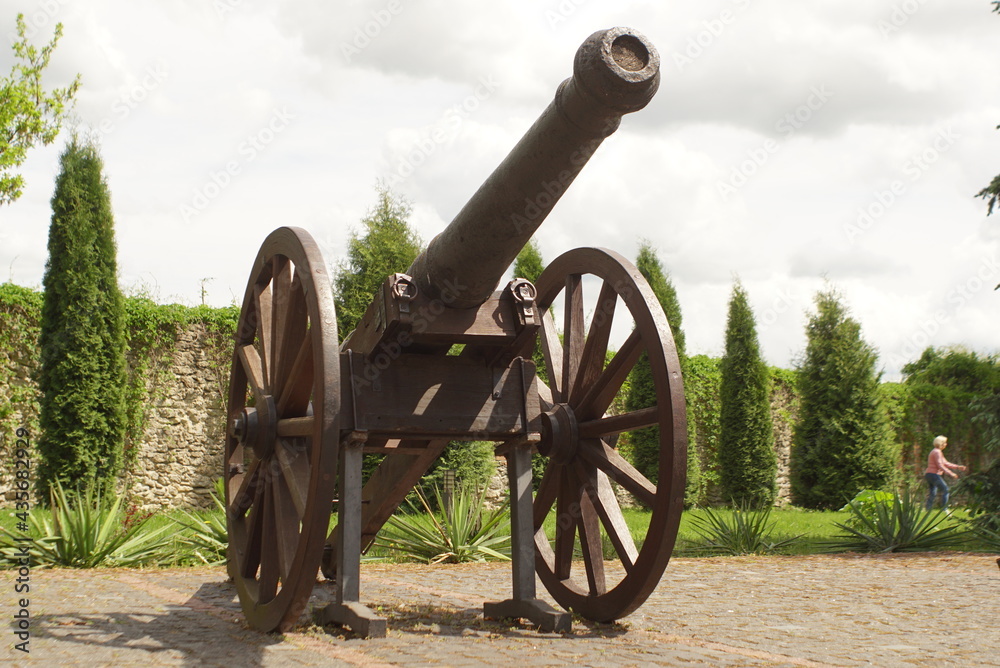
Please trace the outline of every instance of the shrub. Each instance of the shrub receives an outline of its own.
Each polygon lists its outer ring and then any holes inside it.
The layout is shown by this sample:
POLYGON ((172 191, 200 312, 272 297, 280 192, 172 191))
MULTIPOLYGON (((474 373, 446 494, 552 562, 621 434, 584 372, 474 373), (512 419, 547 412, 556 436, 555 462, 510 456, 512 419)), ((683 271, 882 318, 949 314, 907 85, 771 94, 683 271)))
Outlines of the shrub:
POLYGON ((774 535, 774 523, 769 523, 771 507, 756 509, 743 502, 730 511, 719 511, 704 507, 704 516, 691 515, 692 527, 705 541, 701 548, 708 553, 730 555, 771 554, 794 543, 800 536, 777 540, 774 535))
POLYGON ((434 513, 428 500, 418 487, 415 493, 423 508, 422 513, 408 500, 410 514, 398 514, 391 517, 377 539, 376 545, 408 558, 432 564, 443 563, 483 562, 491 559, 510 560, 509 507, 504 506, 488 512, 485 506, 485 490, 479 493, 468 486, 459 486, 449 507, 444 504, 438 487, 434 486, 434 499, 438 507, 445 509, 439 514, 434 513))
POLYGON ((967 476, 955 487, 955 493, 967 495, 967 506, 970 512, 971 521, 975 529, 983 529, 989 532, 1000 532, 1000 459, 985 471, 967 476))
POLYGON ((835 524, 845 533, 834 537, 830 546, 839 549, 867 552, 929 551, 956 548, 966 540, 967 533, 958 522, 949 519, 946 512, 942 510, 926 512, 920 499, 914 499, 910 493, 891 495, 890 499, 872 499, 866 506, 852 501, 847 505, 853 517, 847 522, 835 524))
POLYGON ((194 560, 209 565, 217 565, 225 563, 227 558, 228 534, 222 479, 220 479, 211 495, 215 507, 209 511, 195 512, 181 511, 180 517, 174 521, 185 532, 180 538, 180 542, 189 556, 194 560))
POLYGON ((891 502, 895 495, 892 493, 880 490, 862 490, 850 501, 845 506, 840 509, 841 512, 852 512, 852 506, 856 510, 845 523, 846 524, 856 529, 861 529, 865 526, 861 520, 862 517, 874 521, 876 514, 876 504, 891 502))
MULTIPOLYGON (((103 494, 97 484, 75 494, 67 494, 56 480, 50 490, 51 512, 38 509, 29 516, 31 542, 29 552, 31 564, 42 567, 57 566, 81 568, 135 566, 149 564, 163 565, 174 561, 174 554, 170 549, 172 528, 169 524, 153 530, 148 529, 149 515, 127 523, 122 496, 103 494)), ((21 543, 14 534, 0 526, 0 553, 8 563, 17 563, 21 543)))

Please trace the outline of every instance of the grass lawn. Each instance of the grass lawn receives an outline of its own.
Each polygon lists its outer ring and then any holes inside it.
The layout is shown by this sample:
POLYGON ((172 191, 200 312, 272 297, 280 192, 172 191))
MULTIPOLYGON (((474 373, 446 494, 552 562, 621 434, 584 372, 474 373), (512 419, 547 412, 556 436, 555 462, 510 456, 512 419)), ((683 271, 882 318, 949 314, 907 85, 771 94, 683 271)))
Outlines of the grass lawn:
MULTIPOLYGON (((798 536, 798 540, 778 552, 782 554, 811 554, 829 551, 823 543, 842 531, 835 524, 846 522, 851 513, 838 511, 814 511, 791 507, 772 509, 767 522, 771 541, 775 542, 798 536)), ((690 557, 705 556, 704 539, 697 531, 693 519, 704 517, 708 511, 700 508, 683 512, 674 552, 675 556, 690 557)), ((642 509, 624 508, 623 515, 636 543, 640 547, 648 529, 651 513, 642 509)), ((184 515, 179 509, 155 514, 148 520, 147 529, 156 529, 163 526, 176 526, 175 521, 184 515)), ((366 560, 396 560, 401 558, 389 550, 376 546, 366 556, 366 560)), ((0 525, 16 535, 14 510, 0 510, 0 525)), ((997 547, 970 541, 963 549, 992 551, 997 547)), ((554 537, 555 515, 553 511, 546 520, 545 529, 550 539, 554 537)), ((181 557, 187 550, 178 549, 178 561, 185 563, 201 563, 190 557, 181 557)), ((605 558, 617 558, 609 541, 605 538, 605 558)), ((194 513, 203 517, 222 514, 220 510, 201 510, 194 513)), ((178 527, 172 538, 178 542, 190 531, 178 527)), ((952 519, 959 519, 967 516, 965 509, 956 508, 952 519)), ((47 510, 34 508, 32 515, 49 515, 47 510)), ((330 520, 331 527, 337 522, 334 514, 330 520)), ((730 511, 716 510, 726 516, 730 511)))
MULTIPOLYGON (((768 526, 773 527, 772 531, 775 541, 801 535, 801 540, 781 551, 788 554, 799 554, 814 553, 821 550, 819 542, 832 538, 839 530, 835 525, 839 522, 845 522, 850 513, 837 511, 813 511, 790 507, 773 509, 768 520, 768 526)), ((696 530, 692 518, 705 517, 706 511, 699 509, 683 511, 674 553, 679 556, 696 556, 702 552, 697 547, 703 540, 696 530)), ((650 511, 631 508, 623 508, 623 515, 637 545, 641 547, 641 542, 647 532, 651 515, 650 511)), ((551 512, 545 523, 546 531, 550 538, 554 536, 555 514, 551 512)))

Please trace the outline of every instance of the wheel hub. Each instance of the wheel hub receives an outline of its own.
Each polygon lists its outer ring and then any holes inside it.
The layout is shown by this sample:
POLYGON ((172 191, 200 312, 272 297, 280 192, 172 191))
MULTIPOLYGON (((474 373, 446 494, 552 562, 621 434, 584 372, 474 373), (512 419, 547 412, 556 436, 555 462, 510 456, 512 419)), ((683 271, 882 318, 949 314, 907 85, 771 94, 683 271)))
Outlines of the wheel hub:
POLYGON ((542 414, 543 437, 538 449, 542 454, 551 458, 554 464, 566 464, 573 460, 576 455, 579 439, 577 419, 573 410, 569 404, 561 403, 555 405, 552 410, 542 414))
POLYGON ((232 437, 237 439, 240 445, 252 448, 255 455, 259 460, 273 454, 277 427, 276 412, 273 397, 267 395, 257 406, 244 408, 241 412, 231 419, 229 432, 232 437))

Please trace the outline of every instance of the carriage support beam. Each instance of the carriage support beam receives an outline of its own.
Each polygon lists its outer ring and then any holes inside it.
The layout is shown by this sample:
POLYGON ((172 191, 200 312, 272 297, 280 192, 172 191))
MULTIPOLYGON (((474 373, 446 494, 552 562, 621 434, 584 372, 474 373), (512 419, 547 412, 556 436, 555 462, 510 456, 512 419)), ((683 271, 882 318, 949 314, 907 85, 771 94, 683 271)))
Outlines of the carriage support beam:
POLYGON ((524 618, 536 624, 541 632, 571 632, 571 613, 559 611, 536 597, 534 533, 532 507, 531 454, 531 444, 526 442, 510 448, 506 453, 511 505, 511 521, 513 598, 504 601, 484 603, 484 617, 489 619, 524 618))
POLYGON ((349 628, 361 637, 386 637, 387 631, 386 619, 378 616, 371 610, 360 603, 360 570, 362 519, 362 468, 363 440, 345 439, 340 450, 338 522, 339 535, 335 556, 337 568, 336 588, 337 592, 336 602, 317 611, 315 617, 319 624, 334 623, 349 628))

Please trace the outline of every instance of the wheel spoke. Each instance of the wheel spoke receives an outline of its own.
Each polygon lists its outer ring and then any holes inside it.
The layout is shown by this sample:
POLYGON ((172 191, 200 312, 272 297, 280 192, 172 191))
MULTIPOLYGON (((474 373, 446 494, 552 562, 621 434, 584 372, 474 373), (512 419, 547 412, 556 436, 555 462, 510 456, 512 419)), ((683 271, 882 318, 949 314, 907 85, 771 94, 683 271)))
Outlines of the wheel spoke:
POLYGON ((658 407, 653 406, 622 414, 604 417, 599 419, 586 421, 579 424, 579 432, 580 438, 597 438, 658 425, 660 413, 658 407))
POLYGON ((267 394, 265 382, 265 373, 260 355, 255 347, 251 345, 244 345, 239 348, 238 353, 249 383, 252 394, 257 402, 263 403, 265 395, 267 394))
POLYGON ((600 520, 597 512, 588 493, 579 494, 580 502, 580 517, 578 521, 580 540, 588 582, 589 590, 592 595, 602 595, 607 591, 600 526, 600 520))
POLYGON ((313 354, 312 341, 306 334, 296 354, 295 361, 290 370, 278 399, 276 408, 278 416, 287 417, 301 416, 305 414, 312 392, 314 377, 313 354))
POLYGON ((259 483, 260 461, 255 459, 252 463, 240 482, 240 486, 231 497, 229 512, 233 518, 243 517, 246 513, 253 505, 259 483))
POLYGON ((260 353, 262 373, 261 378, 261 387, 268 387, 266 384, 269 377, 268 370, 271 363, 271 351, 273 331, 272 326, 272 295, 270 282, 269 284, 255 286, 255 295, 256 311, 258 316, 257 323, 257 335, 260 346, 260 353))
POLYGON ((555 553, 555 575, 560 580, 566 580, 570 578, 577 523, 577 517, 579 513, 579 502, 573 495, 576 491, 569 478, 568 469, 562 468, 559 475, 559 493, 556 502, 555 553))
POLYGON ((295 510, 298 520, 304 519, 305 515, 310 473, 308 454, 304 441, 280 438, 276 441, 275 448, 276 460, 279 465, 289 493, 288 496, 295 510))
POLYGON ((633 330, 599 377, 587 388, 586 392, 574 408, 579 417, 594 416, 601 416, 606 412, 641 355, 642 349, 642 343, 641 336, 638 330, 633 330))
POLYGON ((273 485, 275 498, 274 507, 274 515, 276 534, 277 561, 280 580, 284 583, 290 575, 295 554, 299 541, 301 513, 299 511, 289 487, 287 478, 275 475, 273 485))
POLYGON ((255 487, 254 500, 247 519, 246 541, 241 574, 243 578, 252 580, 256 578, 257 571, 261 561, 261 549, 264 508, 264 484, 257 484, 255 487))
POLYGON ((259 603, 266 603, 273 599, 276 593, 279 579, 279 563, 277 543, 275 508, 274 480, 273 475, 264 486, 262 510, 259 514, 262 527, 260 531, 260 546, 259 603))
POLYGON ((555 402, 552 389, 544 382, 536 376, 535 380, 542 412, 546 412, 554 408, 555 402))
POLYGON ((593 466, 577 460, 578 474, 587 481, 585 491, 599 516, 606 532, 627 573, 636 562, 638 552, 630 531, 625 521, 618 501, 607 474, 593 466))
POLYGON ((300 278, 297 273, 292 280, 287 290, 287 296, 284 300, 286 308, 284 314, 283 326, 280 333, 280 345, 275 345, 274 395, 279 396, 283 393, 292 373, 303 343, 308 342, 306 338, 308 327, 308 317, 305 293, 302 288, 300 278))
POLYGON ((656 494, 656 487, 615 450, 599 439, 589 439, 581 441, 578 453, 582 458, 608 475, 610 479, 618 483, 645 505, 653 508, 656 494))
POLYGON ((555 328, 551 313, 545 308, 542 316, 540 332, 540 338, 541 348, 548 372, 548 379, 554 401, 560 401, 563 395, 563 357, 562 344, 555 328))
POLYGON ((559 489, 559 469, 553 465, 549 464, 544 471, 542 479, 539 484, 537 492, 533 501, 533 526, 536 530, 540 530, 554 503, 557 497, 559 489))
POLYGON ((276 385, 279 356, 282 345, 289 304, 290 288, 292 277, 292 266, 287 257, 279 256, 272 257, 271 312, 271 322, 273 329, 267 356, 269 373, 268 380, 272 392, 276 393, 278 385, 276 385))
POLYGON ((581 361, 573 389, 570 393, 570 397, 578 397, 583 395, 600 375, 604 367, 618 296, 611 282, 604 282, 601 291, 582 352, 581 361))
POLYGON ((563 346, 565 351, 563 363, 562 385, 562 401, 570 401, 570 390, 574 387, 581 361, 583 349, 584 308, 582 290, 582 276, 577 274, 566 277, 564 327, 563 333, 564 339, 563 346))

